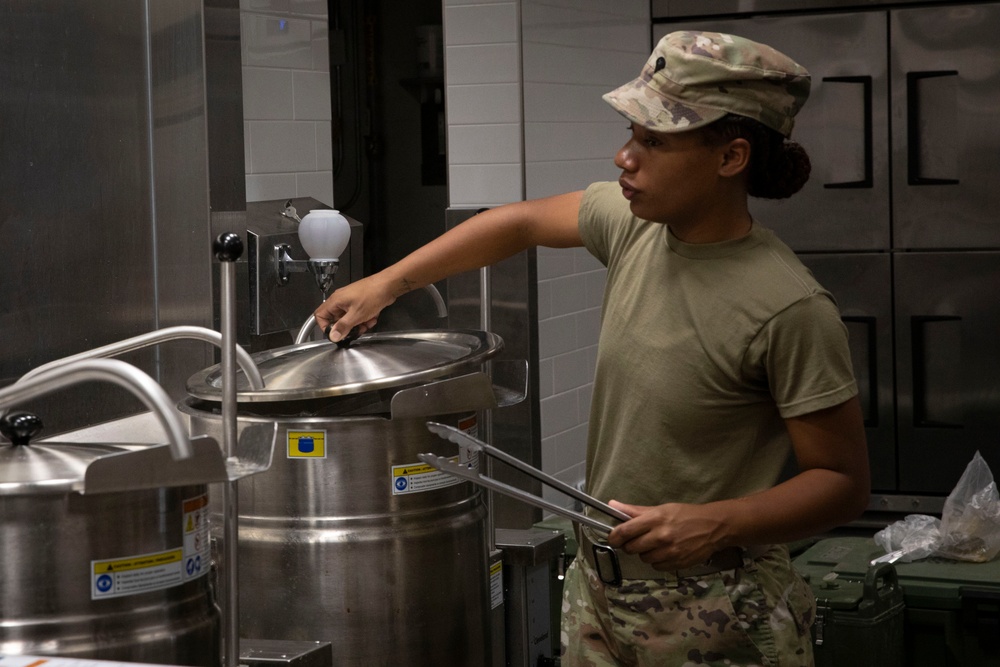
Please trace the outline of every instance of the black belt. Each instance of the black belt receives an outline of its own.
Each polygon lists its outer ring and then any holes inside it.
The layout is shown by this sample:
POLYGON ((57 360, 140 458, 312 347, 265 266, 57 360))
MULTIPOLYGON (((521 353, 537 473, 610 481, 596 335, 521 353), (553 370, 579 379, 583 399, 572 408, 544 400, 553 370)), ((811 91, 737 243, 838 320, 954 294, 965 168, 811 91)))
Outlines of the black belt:
POLYGON ((665 571, 655 570, 652 565, 640 562, 636 556, 628 555, 606 544, 593 542, 583 533, 580 542, 580 552, 605 584, 619 587, 625 578, 632 579, 674 579, 695 578, 724 571, 743 568, 747 563, 760 557, 770 549, 770 545, 756 545, 749 547, 730 547, 715 552, 706 562, 683 569, 665 571))

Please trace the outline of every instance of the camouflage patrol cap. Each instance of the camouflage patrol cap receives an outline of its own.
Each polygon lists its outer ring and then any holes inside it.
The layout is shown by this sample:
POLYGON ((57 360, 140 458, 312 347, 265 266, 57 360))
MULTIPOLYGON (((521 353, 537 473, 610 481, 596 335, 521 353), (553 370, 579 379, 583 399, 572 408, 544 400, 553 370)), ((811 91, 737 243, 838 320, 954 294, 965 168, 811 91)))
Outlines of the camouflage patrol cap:
POLYGON ((687 131, 710 123, 729 113, 752 118, 788 137, 794 125, 794 117, 807 99, 810 88, 810 75, 804 68, 773 48, 738 36, 711 32, 679 31, 664 36, 654 49, 638 78, 604 95, 604 99, 629 120, 654 131, 667 132, 687 131))

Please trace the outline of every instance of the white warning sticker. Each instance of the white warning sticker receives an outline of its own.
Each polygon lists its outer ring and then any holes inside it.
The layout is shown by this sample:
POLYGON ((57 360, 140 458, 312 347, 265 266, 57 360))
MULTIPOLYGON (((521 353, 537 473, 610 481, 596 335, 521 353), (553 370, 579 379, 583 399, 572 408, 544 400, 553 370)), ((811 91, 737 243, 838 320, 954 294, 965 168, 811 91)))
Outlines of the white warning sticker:
POLYGON ((168 588, 183 583, 183 550, 179 548, 165 551, 124 558, 92 561, 92 599, 99 599, 124 596, 168 588))
MULTIPOLYGON (((430 491, 455 485, 464 481, 459 478, 440 471, 428 464, 419 462, 411 464, 392 466, 391 473, 393 495, 402 495, 430 491)), ((458 463, 458 456, 448 459, 454 463, 458 463)))
POLYGON ((504 603, 503 591, 503 584, 502 561, 499 560, 490 566, 489 577, 491 605, 491 609, 495 609, 504 603))

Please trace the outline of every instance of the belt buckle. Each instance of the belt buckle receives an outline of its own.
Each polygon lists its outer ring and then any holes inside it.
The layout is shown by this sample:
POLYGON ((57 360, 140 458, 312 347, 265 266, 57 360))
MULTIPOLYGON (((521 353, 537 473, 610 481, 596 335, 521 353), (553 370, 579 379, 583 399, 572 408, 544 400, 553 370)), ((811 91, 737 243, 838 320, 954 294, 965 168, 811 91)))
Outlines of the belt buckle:
POLYGON ((603 583, 613 586, 620 586, 622 583, 622 577, 620 565, 617 554, 613 548, 608 545, 602 544, 592 544, 593 553, 595 568, 599 577, 603 583), (611 572, 611 576, 607 577, 605 573, 605 568, 609 568, 611 572))

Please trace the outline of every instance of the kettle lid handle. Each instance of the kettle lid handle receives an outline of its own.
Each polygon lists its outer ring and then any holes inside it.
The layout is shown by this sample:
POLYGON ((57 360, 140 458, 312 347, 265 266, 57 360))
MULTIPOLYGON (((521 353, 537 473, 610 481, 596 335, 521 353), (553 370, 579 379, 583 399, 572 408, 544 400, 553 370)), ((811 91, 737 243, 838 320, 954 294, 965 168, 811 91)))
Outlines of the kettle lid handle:
POLYGON ((43 427, 42 420, 34 413, 20 411, 7 414, 0 421, 0 433, 7 437, 14 446, 25 446, 29 444, 30 439, 38 435, 43 427))

